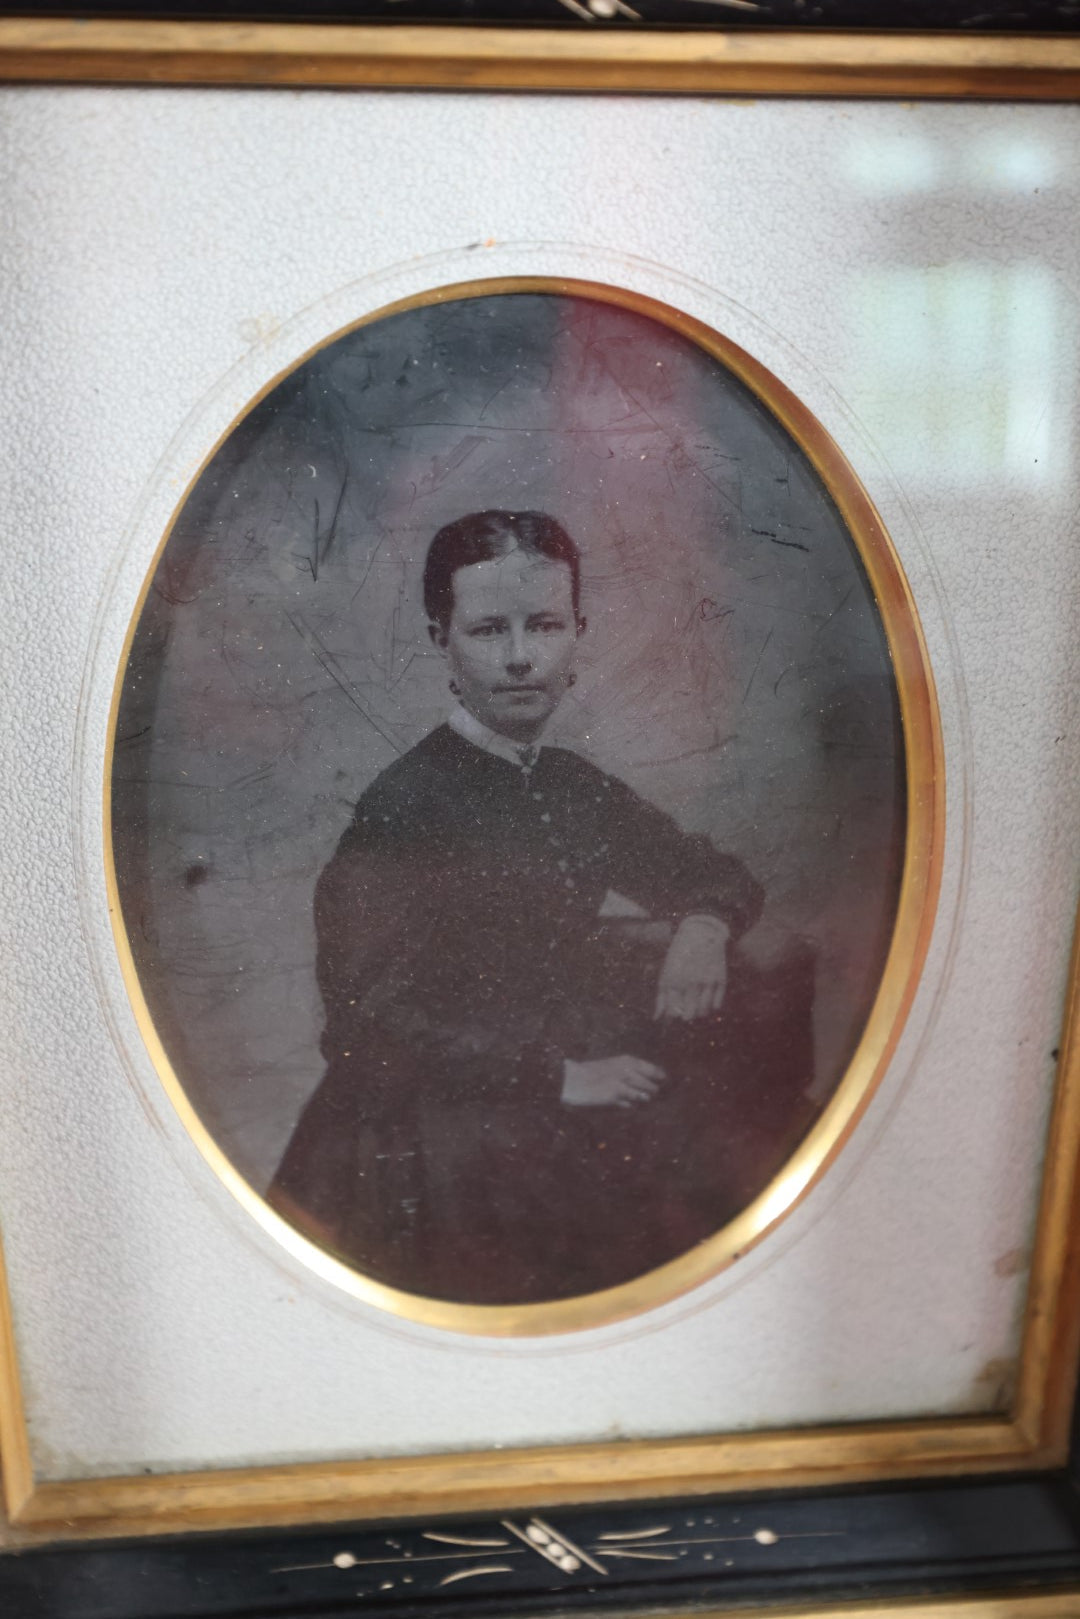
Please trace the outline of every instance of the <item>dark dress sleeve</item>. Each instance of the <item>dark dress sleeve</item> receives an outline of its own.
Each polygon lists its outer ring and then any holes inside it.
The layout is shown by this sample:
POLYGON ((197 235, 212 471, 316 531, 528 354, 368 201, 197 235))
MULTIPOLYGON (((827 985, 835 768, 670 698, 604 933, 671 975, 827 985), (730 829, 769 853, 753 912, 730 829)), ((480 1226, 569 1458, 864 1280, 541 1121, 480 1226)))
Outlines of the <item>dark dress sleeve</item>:
POLYGON ((736 938, 753 926, 761 914, 765 892, 738 857, 719 851, 708 836, 684 832, 670 816, 649 803, 616 777, 605 776, 602 798, 604 821, 601 842, 607 857, 607 876, 611 887, 644 906, 652 916, 677 923, 689 914, 706 913, 722 919, 736 938))

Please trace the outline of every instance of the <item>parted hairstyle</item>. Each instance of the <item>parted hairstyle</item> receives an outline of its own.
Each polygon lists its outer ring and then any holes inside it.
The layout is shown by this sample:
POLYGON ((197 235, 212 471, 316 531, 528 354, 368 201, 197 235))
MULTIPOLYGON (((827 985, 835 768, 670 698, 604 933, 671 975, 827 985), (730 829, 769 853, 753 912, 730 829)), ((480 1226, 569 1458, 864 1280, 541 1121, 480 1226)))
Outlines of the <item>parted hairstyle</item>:
POLYGON ((442 527, 435 535, 428 549, 423 578, 424 607, 431 624, 447 629, 453 610, 453 576, 458 569, 509 555, 517 549, 570 567, 574 613, 579 613, 581 558, 576 543, 557 520, 542 512, 492 509, 466 515, 442 527))

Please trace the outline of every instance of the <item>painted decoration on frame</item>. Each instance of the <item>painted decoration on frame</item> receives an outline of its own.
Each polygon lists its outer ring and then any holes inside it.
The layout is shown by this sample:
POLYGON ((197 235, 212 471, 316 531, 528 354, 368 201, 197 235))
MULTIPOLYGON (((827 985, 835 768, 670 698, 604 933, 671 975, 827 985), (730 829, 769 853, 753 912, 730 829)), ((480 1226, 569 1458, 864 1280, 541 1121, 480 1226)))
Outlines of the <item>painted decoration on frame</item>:
POLYGON ((643 1310, 705 1279, 750 1246, 796 1199, 842 1143, 887 1059, 913 989, 932 911, 940 783, 932 687, 904 578, 869 501, 826 434, 780 383, 738 348, 662 304, 591 283, 521 281, 451 287, 391 308, 327 340, 257 398, 211 454, 180 505, 148 578, 118 681, 111 762, 110 855, 127 980, 164 1081, 203 1150, 261 1221, 317 1268, 370 1301, 440 1326, 483 1332, 563 1331, 643 1310))

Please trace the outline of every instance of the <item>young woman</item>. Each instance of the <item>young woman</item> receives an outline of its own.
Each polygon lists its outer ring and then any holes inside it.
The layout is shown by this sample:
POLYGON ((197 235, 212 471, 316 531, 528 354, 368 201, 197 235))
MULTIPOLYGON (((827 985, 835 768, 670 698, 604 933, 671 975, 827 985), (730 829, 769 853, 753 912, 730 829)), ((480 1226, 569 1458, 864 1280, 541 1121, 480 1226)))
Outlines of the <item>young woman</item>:
POLYGON ((522 1303, 566 1297, 619 1284, 680 1254, 715 1231, 762 1185, 761 1096, 781 1088, 790 1099, 783 1130, 766 1131, 770 1153, 788 1135, 809 1062, 807 985, 753 982, 730 945, 757 920, 763 896, 745 868, 576 753, 544 743, 546 725, 572 682, 582 619, 579 551, 563 527, 544 513, 489 511, 467 515, 436 534, 425 562, 424 597, 433 643, 445 659, 454 706, 446 722, 380 775, 364 794, 315 891, 318 975, 326 1010, 324 1078, 295 1130, 268 1199, 300 1229, 374 1278, 409 1292, 471 1303, 522 1303), (778 1024, 768 995, 782 994, 787 1033, 796 1002, 800 1032, 784 1054, 761 1046, 778 1024), (649 920, 618 924, 602 915, 615 894, 649 920))

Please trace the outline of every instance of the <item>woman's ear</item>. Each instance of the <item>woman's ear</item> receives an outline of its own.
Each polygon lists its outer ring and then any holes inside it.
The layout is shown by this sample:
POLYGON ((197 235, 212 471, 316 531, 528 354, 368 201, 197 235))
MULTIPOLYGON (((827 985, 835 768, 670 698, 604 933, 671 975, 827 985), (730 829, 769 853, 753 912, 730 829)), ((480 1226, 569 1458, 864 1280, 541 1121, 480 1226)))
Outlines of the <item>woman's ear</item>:
POLYGON ((428 632, 433 645, 443 657, 447 657, 447 633, 445 627, 435 622, 428 622, 428 632))

